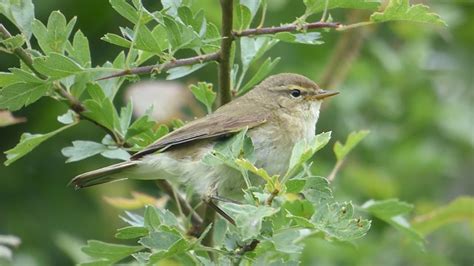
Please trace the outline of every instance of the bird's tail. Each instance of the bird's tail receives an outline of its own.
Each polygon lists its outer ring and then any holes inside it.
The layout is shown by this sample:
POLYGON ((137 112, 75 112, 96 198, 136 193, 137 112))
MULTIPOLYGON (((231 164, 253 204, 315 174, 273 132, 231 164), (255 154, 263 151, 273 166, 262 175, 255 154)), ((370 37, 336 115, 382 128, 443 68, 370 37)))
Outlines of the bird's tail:
POLYGON ((119 180, 127 178, 122 173, 123 170, 133 167, 137 165, 137 161, 126 161, 95 170, 81 174, 72 179, 69 184, 73 184, 76 189, 92 186, 119 180))

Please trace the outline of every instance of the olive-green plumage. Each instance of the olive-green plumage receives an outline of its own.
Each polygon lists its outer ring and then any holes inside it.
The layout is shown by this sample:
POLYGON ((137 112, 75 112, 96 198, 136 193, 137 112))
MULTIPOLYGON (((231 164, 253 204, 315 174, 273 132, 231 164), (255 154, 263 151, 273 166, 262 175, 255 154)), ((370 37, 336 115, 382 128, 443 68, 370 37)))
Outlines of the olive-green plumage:
POLYGON ((238 197, 244 184, 239 172, 226 166, 217 166, 213 167, 202 163, 201 159, 212 150, 215 144, 247 127, 247 134, 252 140, 254 147, 256 159, 256 166, 265 168, 270 174, 283 174, 287 169, 289 159, 293 145, 299 140, 311 138, 315 133, 315 126, 319 116, 320 105, 322 100, 337 93, 322 90, 312 81, 303 76, 294 74, 279 74, 267 78, 250 92, 219 108, 213 113, 204 117, 191 122, 161 138, 149 146, 133 155, 130 161, 120 163, 82 174, 74 178, 71 182, 78 188, 86 187, 121 179, 164 179, 179 185, 191 185, 197 193, 202 195, 212 191, 228 197, 238 197))

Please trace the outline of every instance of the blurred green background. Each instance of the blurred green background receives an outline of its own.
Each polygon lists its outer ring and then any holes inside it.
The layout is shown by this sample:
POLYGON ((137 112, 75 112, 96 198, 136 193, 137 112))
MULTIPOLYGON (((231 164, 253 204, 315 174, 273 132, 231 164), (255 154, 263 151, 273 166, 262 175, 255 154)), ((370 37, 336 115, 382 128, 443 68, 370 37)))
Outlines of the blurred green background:
MULTIPOLYGON (((346 33, 328 32, 323 34, 325 44, 317 46, 278 44, 267 56, 282 58, 274 73, 293 72, 305 75, 326 87, 339 89, 342 93, 324 106, 317 132, 333 131, 333 140, 344 140, 349 132, 367 128, 372 132, 350 155, 333 186, 337 198, 360 204, 370 199, 383 199, 396 197, 416 205, 411 218, 448 203, 459 196, 474 194, 474 51, 474 1, 421 1, 426 3, 449 24, 447 28, 411 23, 390 23, 346 33)), ((118 216, 122 212, 104 202, 103 196, 128 196, 133 190, 155 195, 159 193, 152 182, 124 182, 78 191, 66 186, 71 177, 86 170, 111 163, 104 158, 96 157, 76 163, 66 164, 60 150, 78 139, 100 141, 104 132, 87 122, 81 122, 79 126, 66 131, 39 147, 33 152, 9 167, 0 165, 0 235, 12 234, 20 237, 23 243, 14 252, 14 265, 70 265, 75 256, 80 256, 79 246, 89 239, 112 241, 116 228, 123 224, 118 216)), ((374 220, 368 235, 355 243, 358 247, 342 246, 318 240, 308 241, 303 258, 303 265, 474 265, 474 225, 467 223, 449 224, 428 235, 424 251, 381 221, 374 220)), ((121 49, 99 40, 107 32, 118 33, 118 26, 128 23, 110 8, 108 1, 72 1, 42 0, 34 1, 36 17, 45 23, 51 11, 60 10, 67 18, 78 17, 76 27, 83 31, 91 43, 93 65, 101 64, 115 56, 121 49)), ((43 133, 59 127, 55 117, 67 111, 64 106, 52 100, 45 98, 14 115, 28 118, 26 123, 0 128, 0 150, 5 151, 17 143, 22 132, 43 133)), ((270 0, 266 25, 276 25, 292 21, 304 12, 302 1, 270 0)), ((335 161, 331 147, 327 146, 317 157, 318 174, 328 175, 335 161)), ((194 73, 181 82, 200 79, 216 84, 216 69, 214 65, 194 73)), ((220 12, 215 0, 203 0, 199 6, 204 7, 209 20, 219 24, 220 12)), ((331 12, 335 21, 363 20, 368 14, 344 10, 331 12)), ((0 72, 18 64, 15 57, 2 54, 0 58, 0 72)), ((154 1, 143 1, 151 7, 159 5, 154 1)), ((117 97, 116 104, 121 106, 123 97, 117 97)))

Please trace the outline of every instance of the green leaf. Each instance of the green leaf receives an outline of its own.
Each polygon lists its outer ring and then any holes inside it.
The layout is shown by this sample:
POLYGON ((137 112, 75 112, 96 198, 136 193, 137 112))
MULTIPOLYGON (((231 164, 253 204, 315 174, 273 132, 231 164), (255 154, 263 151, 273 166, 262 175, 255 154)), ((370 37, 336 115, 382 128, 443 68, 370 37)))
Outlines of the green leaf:
POLYGON ((272 38, 263 36, 264 37, 244 37, 240 39, 241 51, 241 58, 243 70, 244 69, 248 68, 251 63, 257 60, 267 51, 279 41, 272 38))
POLYGON ((315 136, 309 141, 303 140, 298 142, 294 145, 290 159, 289 166, 288 170, 285 176, 287 178, 291 177, 305 162, 312 158, 315 153, 326 145, 329 141, 331 137, 331 132, 325 132, 319 134, 315 136))
MULTIPOLYGON (((135 42, 136 48, 141 50, 148 51, 154 53, 160 53, 165 47, 161 47, 160 38, 163 39, 163 36, 156 36, 145 26, 147 25, 140 25, 137 30, 135 38, 135 42)), ((161 26, 157 26, 160 27, 161 29, 161 26)))
POLYGON ((83 103, 87 111, 83 113, 83 114, 109 129, 112 131, 120 131, 120 121, 117 112, 110 99, 106 97, 102 89, 99 85, 95 84, 88 84, 87 89, 88 93, 93 98, 87 100, 83 103))
POLYGON ((409 0, 390 0, 387 6, 383 12, 376 12, 371 15, 370 20, 374 22, 381 22, 401 20, 402 21, 409 21, 414 22, 429 23, 443 26, 447 26, 446 22, 440 18, 438 14, 429 12, 429 7, 422 4, 410 5, 409 0))
POLYGON ((220 32, 216 25, 210 22, 208 22, 206 28, 208 30, 206 30, 203 42, 203 46, 200 48, 202 49, 204 53, 210 53, 218 51, 220 48, 220 43, 221 39, 220 32))
POLYGON ((95 240, 89 240, 86 246, 82 248, 82 251, 88 255, 94 258, 98 258, 103 259, 110 263, 116 262, 131 255, 132 254, 141 250, 145 248, 141 246, 132 246, 115 244, 107 243, 95 240))
POLYGON ((129 101, 126 106, 121 108, 120 113, 120 131, 124 137, 125 136, 126 136, 127 131, 130 126, 131 121, 133 113, 133 102, 131 101, 129 101))
POLYGON ((397 199, 390 199, 381 201, 370 200, 360 206, 370 213, 377 217, 381 219, 388 219, 392 217, 405 214, 413 210, 413 205, 405 202, 402 202, 397 199))
POLYGON ((250 90, 267 76, 273 69, 278 63, 280 61, 280 57, 278 57, 273 60, 271 58, 267 58, 264 62, 264 63, 260 65, 256 74, 240 89, 239 90, 238 95, 242 95, 249 91, 250 90))
POLYGON ((234 24, 234 28, 235 28, 239 31, 245 29, 249 27, 252 20, 252 15, 250 10, 247 6, 239 4, 236 9, 234 24))
POLYGON ((65 114, 58 116, 57 119, 60 123, 67 125, 76 122, 76 115, 74 111, 70 110, 68 110, 65 114))
MULTIPOLYGON (((364 9, 375 10, 380 4, 381 0, 329 0, 328 3, 327 9, 343 8, 356 9, 364 9)), ((312 14, 317 13, 324 11, 326 4, 326 0, 303 0, 306 7, 305 15, 308 16, 312 14)))
POLYGON ((306 178, 306 182, 303 191, 305 198, 309 200, 316 208, 320 205, 328 202, 333 201, 333 197, 332 190, 330 189, 328 180, 326 178, 319 176, 310 176, 306 178))
POLYGON ((88 40, 80 30, 78 30, 75 34, 73 40, 73 44, 71 53, 70 53, 72 58, 73 57, 81 66, 86 68, 91 67, 91 60, 90 49, 88 40))
POLYGON ((35 58, 33 62, 33 65, 38 71, 54 80, 60 79, 68 76, 80 73, 84 70, 81 66, 71 59, 61 54, 52 52, 48 56, 35 58))
POLYGON ((117 232, 115 235, 116 238, 121 239, 133 239, 141 237, 148 235, 149 231, 146 227, 130 226, 129 226, 117 230, 117 232))
POLYGON ((258 207, 246 204, 237 204, 226 202, 219 205, 227 214, 233 217, 236 223, 236 229, 242 241, 250 240, 258 236, 262 228, 262 223, 264 218, 273 215, 278 210, 267 206, 260 205, 258 207))
POLYGON ((286 32, 281 32, 274 35, 276 36, 274 37, 282 41, 290 43, 297 43, 304 44, 319 45, 325 43, 319 39, 321 39, 321 33, 319 32, 294 33, 286 32))
POLYGON ((23 79, 17 75, 12 74, 14 73, 4 72, 0 72, 0 88, 6 87, 13 84, 18 83, 23 81, 23 79))
POLYGON ((7 166, 24 156, 30 152, 40 144, 50 138, 68 128, 76 124, 67 125, 63 127, 49 133, 45 134, 36 134, 24 133, 21 135, 20 142, 13 148, 5 152, 7 159, 4 163, 7 166))
POLYGON ((73 141, 73 146, 63 148, 61 151, 64 156, 68 158, 65 162, 73 162, 82 160, 103 152, 107 150, 107 147, 103 144, 91 141, 83 141, 79 140, 77 141, 73 141))
POLYGON ((351 132, 347 138, 346 142, 344 145, 337 141, 334 146, 334 152, 338 161, 343 160, 352 149, 363 139, 369 134, 369 130, 360 130, 362 131, 355 132, 351 132))
POLYGON ((198 82, 196 86, 193 84, 189 87, 195 98, 200 102, 206 106, 208 114, 209 113, 211 113, 213 104, 216 98, 216 92, 214 92, 213 87, 211 83, 203 82, 198 82))
POLYGON ((298 193, 304 188, 306 183, 306 179, 300 178, 291 178, 293 179, 288 180, 285 185, 286 187, 286 192, 289 193, 298 193))
POLYGON ((117 11, 120 15, 124 17, 134 24, 137 24, 139 21, 139 15, 137 10, 125 0, 110 0, 110 3, 113 9, 117 11))
POLYGON ((261 4, 261 0, 240 0, 240 5, 242 5, 248 8, 251 14, 251 18, 253 18, 256 14, 261 4))
POLYGON ((131 46, 131 41, 128 40, 122 37, 115 34, 109 33, 108 33, 103 37, 100 39, 115 45, 127 48, 130 48, 131 46))
POLYGON ((425 243, 423 238, 417 231, 413 229, 409 223, 402 215, 408 213, 413 209, 413 205, 403 202, 401 202, 397 199, 390 199, 388 200, 380 201, 376 201, 372 200, 365 203, 361 207, 368 212, 378 218, 386 222, 398 230, 411 239, 416 243, 421 246, 425 243))
POLYGON ((0 2, 0 14, 2 14, 10 20, 23 33, 27 40, 29 40, 31 36, 31 28, 34 17, 34 6, 31 0, 4 0, 0 2))
POLYGON ((170 69, 167 71, 168 75, 166 78, 167 80, 171 80, 175 79, 180 78, 198 70, 202 68, 208 64, 208 62, 204 63, 185 66, 178 67, 170 69))
POLYGON ((352 204, 349 202, 340 203, 336 202, 329 202, 331 203, 322 204, 311 218, 311 220, 315 226, 315 228, 323 232, 327 237, 336 239, 340 241, 350 241, 364 236, 370 228, 370 221, 363 219, 353 217, 354 212, 352 204))
POLYGON ((199 48, 202 44, 201 38, 197 32, 195 32, 191 25, 184 25, 182 22, 178 21, 173 17, 167 15, 163 17, 164 21, 164 25, 167 32, 168 38, 170 45, 173 50, 173 52, 182 49, 186 48, 193 49, 199 48))
POLYGON ((474 197, 462 196, 457 198, 448 204, 444 206, 439 207, 425 214, 415 217, 413 221, 413 226, 417 231, 423 235, 427 235, 431 233, 441 227, 448 224, 466 221, 474 225, 474 197))
POLYGON ((68 38, 71 33, 75 23, 76 19, 75 17, 67 24, 66 19, 62 13, 58 11, 53 11, 50 15, 48 20, 47 27, 38 20, 33 20, 32 27, 33 33, 37 40, 42 50, 47 54, 54 52, 62 54, 65 48, 68 38))
POLYGON ((15 111, 20 109, 24 106, 27 106, 31 104, 47 94, 50 89, 50 84, 45 83, 41 84, 37 84, 27 83, 22 82, 20 83, 15 83, 4 88, 0 92, 0 109, 7 109, 11 111, 15 111))
POLYGON ((6 39, 0 40, 0 44, 1 44, 6 48, 11 51, 14 51, 12 50, 22 47, 25 42, 25 38, 23 35, 17 34, 19 35, 16 35, 6 39))
POLYGON ((160 232, 153 232, 147 236, 140 239, 139 243, 148 248, 159 251, 167 251, 176 243, 182 238, 179 234, 170 232, 162 231, 160 232))

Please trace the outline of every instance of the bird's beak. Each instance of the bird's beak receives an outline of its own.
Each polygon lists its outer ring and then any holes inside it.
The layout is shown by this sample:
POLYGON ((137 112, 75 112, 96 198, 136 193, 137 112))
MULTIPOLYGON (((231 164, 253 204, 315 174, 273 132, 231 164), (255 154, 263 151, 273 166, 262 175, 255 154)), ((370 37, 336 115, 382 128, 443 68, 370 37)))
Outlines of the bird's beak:
POLYGON ((325 90, 321 90, 317 92, 317 94, 311 96, 312 99, 317 100, 322 100, 326 98, 334 96, 340 93, 338 92, 340 91, 335 91, 333 90, 329 91, 325 90))

